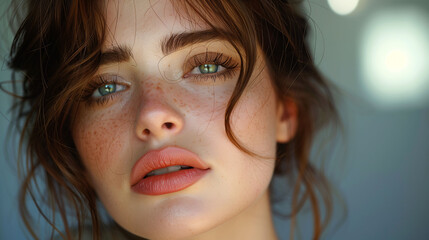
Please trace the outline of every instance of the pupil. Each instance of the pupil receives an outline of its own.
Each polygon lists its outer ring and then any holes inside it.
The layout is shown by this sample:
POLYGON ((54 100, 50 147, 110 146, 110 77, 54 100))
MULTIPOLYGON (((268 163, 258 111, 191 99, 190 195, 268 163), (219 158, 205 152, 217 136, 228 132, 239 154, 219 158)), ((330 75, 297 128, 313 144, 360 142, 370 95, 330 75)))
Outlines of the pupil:
POLYGON ((218 68, 218 65, 214 64, 204 64, 199 66, 200 72, 205 74, 208 73, 213 73, 217 72, 218 68))
POLYGON ((99 88, 99 93, 103 96, 108 94, 111 93, 115 92, 116 88, 116 85, 114 84, 108 84, 104 85, 105 86, 99 88))

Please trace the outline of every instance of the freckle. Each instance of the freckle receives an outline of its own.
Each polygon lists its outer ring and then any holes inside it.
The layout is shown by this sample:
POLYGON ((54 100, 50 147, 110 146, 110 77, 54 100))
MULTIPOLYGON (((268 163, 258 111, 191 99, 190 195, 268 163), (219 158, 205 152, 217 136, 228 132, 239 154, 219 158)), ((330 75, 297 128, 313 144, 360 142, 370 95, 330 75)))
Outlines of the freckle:
POLYGON ((186 105, 181 99, 179 103, 180 107, 185 107, 186 105))
POLYGON ((177 103, 177 99, 175 98, 173 98, 173 100, 176 104, 177 103))
POLYGON ((146 83, 143 85, 145 89, 151 89, 153 85, 153 83, 151 82, 147 83, 146 83))

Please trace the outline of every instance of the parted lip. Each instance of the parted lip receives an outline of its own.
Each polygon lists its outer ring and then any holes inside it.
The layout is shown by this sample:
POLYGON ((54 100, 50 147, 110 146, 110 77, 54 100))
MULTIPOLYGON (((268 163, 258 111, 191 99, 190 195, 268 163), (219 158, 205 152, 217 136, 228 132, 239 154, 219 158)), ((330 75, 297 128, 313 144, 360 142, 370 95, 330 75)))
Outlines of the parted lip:
POLYGON ((209 169, 209 165, 201 160, 196 154, 188 150, 179 147, 173 146, 169 146, 156 150, 152 150, 143 155, 134 165, 131 172, 131 186, 135 185, 149 173, 154 170, 176 165, 184 165, 204 170, 209 169))

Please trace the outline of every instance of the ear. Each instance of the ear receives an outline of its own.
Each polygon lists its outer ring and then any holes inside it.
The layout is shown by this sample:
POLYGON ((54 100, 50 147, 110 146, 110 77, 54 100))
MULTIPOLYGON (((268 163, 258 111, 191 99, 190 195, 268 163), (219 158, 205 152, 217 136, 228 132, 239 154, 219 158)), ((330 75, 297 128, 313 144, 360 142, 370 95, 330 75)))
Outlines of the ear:
POLYGON ((276 123, 277 127, 277 142, 281 143, 285 143, 291 140, 295 135, 297 130, 298 124, 298 112, 296 104, 292 99, 282 99, 284 100, 279 100, 277 110, 277 119, 276 123))

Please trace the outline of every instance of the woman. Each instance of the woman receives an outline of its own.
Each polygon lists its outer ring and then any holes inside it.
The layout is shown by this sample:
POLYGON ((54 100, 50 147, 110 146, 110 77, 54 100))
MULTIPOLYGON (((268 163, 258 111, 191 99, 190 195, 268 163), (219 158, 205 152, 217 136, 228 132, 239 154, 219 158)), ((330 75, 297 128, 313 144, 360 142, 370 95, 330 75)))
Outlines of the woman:
POLYGON ((320 206, 326 204, 328 219, 330 210, 329 190, 325 178, 309 164, 309 152, 314 134, 327 120, 336 120, 336 113, 328 86, 314 66, 305 43, 307 23, 290 1, 118 1, 76 1, 29 1, 26 17, 16 34, 11 51, 10 68, 24 73, 24 98, 20 101, 19 116, 25 119, 22 135, 27 144, 26 175, 21 191, 22 216, 33 237, 37 237, 37 230, 32 228, 25 201, 28 196, 33 197, 36 190, 32 184, 40 175, 47 186, 46 202, 52 210, 60 213, 62 230, 56 230, 59 223, 40 210, 52 226, 53 234, 68 239, 87 233, 83 226, 89 225, 94 239, 104 239, 120 231, 124 236, 157 239, 277 239, 272 220, 269 185, 274 174, 287 174, 293 183, 292 220, 306 199, 311 203, 314 219, 314 239, 319 239, 323 228, 320 206), (98 199, 116 224, 102 223, 97 205, 98 199))

